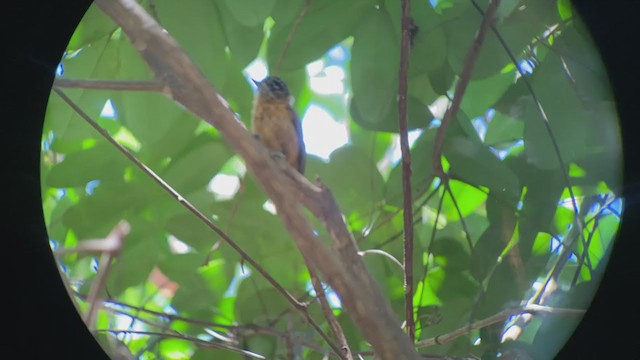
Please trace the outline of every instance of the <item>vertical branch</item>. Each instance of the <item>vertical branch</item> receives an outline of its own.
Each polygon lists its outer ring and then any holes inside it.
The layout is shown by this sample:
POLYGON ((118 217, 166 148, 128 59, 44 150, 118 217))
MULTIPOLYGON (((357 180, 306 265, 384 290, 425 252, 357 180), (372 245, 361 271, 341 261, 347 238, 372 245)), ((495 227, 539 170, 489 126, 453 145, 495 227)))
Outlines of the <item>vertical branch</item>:
POLYGON ((411 180, 411 158, 408 139, 407 98, 408 84, 407 84, 410 41, 410 9, 409 0, 402 0, 402 28, 400 62, 399 78, 398 101, 400 140, 400 145, 402 156, 402 170, 404 237, 404 275, 405 297, 405 313, 407 334, 412 341, 414 340, 415 326, 413 312, 413 265, 412 261, 413 255, 413 221, 411 180))
POLYGON ((441 159, 446 129, 451 119, 456 117, 458 111, 475 66, 476 61, 479 55, 485 36, 493 21, 498 7, 501 0, 491 0, 485 13, 482 21, 471 47, 466 56, 461 74, 457 85, 455 91, 454 97, 448 110, 446 111, 441 124, 436 135, 433 154, 433 161, 434 173, 438 176, 444 179, 444 174, 441 159))

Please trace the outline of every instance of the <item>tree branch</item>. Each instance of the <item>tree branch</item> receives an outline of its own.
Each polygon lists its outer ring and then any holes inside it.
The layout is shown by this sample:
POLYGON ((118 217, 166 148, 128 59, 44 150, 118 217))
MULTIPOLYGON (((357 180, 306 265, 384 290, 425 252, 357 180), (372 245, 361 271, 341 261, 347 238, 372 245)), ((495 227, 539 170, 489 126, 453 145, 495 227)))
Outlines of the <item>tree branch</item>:
POLYGON ((342 328, 339 323, 328 302, 323 286, 314 269, 308 266, 308 269, 313 287, 325 318, 329 324, 331 330, 335 338, 339 343, 341 352, 338 354, 342 359, 353 360, 353 356, 348 344, 342 328))
POLYGON ((455 91, 454 97, 442 120, 441 124, 436 135, 432 160, 433 160, 434 173, 439 177, 444 178, 444 173, 441 159, 445 136, 447 126, 451 120, 455 118, 459 109, 478 57, 487 31, 493 22, 500 0, 492 0, 484 13, 483 20, 465 59, 463 68, 457 85, 455 91))
POLYGON ((413 245, 414 241, 413 226, 413 207, 411 183, 411 156, 408 138, 407 99, 408 84, 407 84, 410 41, 410 23, 411 25, 409 0, 402 0, 401 4, 402 8, 402 31, 400 60, 399 81, 398 100, 400 143, 402 158, 403 215, 404 227, 404 275, 405 309, 406 329, 409 337, 413 342, 415 334, 415 328, 413 302, 413 245))
POLYGON ((499 313, 457 329, 449 333, 437 336, 436 337, 420 341, 416 345, 418 348, 436 345, 442 345, 451 341, 472 331, 473 330, 482 328, 505 321, 512 316, 526 313, 534 315, 541 315, 545 314, 567 316, 583 316, 586 310, 578 309, 553 308, 545 306, 531 304, 522 308, 506 310, 499 313))
POLYGON ((261 359, 266 359, 264 356, 228 345, 221 342, 209 341, 176 332, 170 333, 166 332, 140 331, 125 329, 98 329, 97 332, 106 332, 114 334, 118 334, 122 333, 127 334, 132 334, 154 336, 165 338, 175 338, 191 342, 204 347, 210 347, 233 351, 252 358, 261 359))
POLYGON ((74 88, 89 89, 106 90, 129 91, 149 91, 165 93, 167 88, 163 83, 156 81, 133 81, 111 80, 92 80, 74 79, 56 78, 53 85, 54 87, 63 88, 74 88))
POLYGON ((295 34, 300 24, 304 18, 310 6, 311 0, 305 0, 303 7, 292 26, 290 31, 285 42, 283 49, 278 60, 276 64, 275 71, 276 75, 280 73, 280 69, 295 34))
POLYGON ((172 98, 193 113, 215 127, 245 161, 248 168, 271 199, 301 252, 311 260, 313 266, 320 271, 327 282, 340 296, 343 304, 367 341, 371 343, 380 359, 417 359, 418 355, 410 340, 401 330, 398 322, 388 302, 358 255, 356 245, 331 192, 321 184, 314 186, 306 178, 284 163, 277 165, 263 146, 245 128, 235 117, 228 105, 172 37, 165 31, 133 0, 96 0, 98 6, 119 24, 160 81, 168 85, 172 98), (311 226, 301 211, 302 204, 321 221, 333 239, 333 247, 329 249, 317 238, 311 226))
POLYGON ((78 246, 73 248, 61 248, 53 252, 57 255, 60 255, 72 253, 97 252, 101 253, 96 276, 91 285, 86 301, 90 306, 84 317, 85 324, 90 329, 94 329, 97 312, 101 302, 98 296, 101 290, 105 287, 110 270, 112 261, 120 252, 124 238, 130 233, 130 225, 125 221, 120 221, 104 239, 93 239, 80 242, 78 246))

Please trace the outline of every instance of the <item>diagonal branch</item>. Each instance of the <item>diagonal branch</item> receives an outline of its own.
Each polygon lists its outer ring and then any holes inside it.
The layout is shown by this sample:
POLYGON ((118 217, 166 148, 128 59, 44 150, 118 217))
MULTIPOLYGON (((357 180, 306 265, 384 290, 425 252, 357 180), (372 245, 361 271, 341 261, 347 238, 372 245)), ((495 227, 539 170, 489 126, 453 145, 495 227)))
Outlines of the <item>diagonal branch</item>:
POLYGON ((293 39, 298 28, 305 16, 310 6, 311 0, 305 0, 303 7, 293 24, 285 42, 283 49, 278 60, 276 64, 275 71, 276 74, 279 74, 282 63, 284 60, 293 39))
POLYGON ((98 329, 97 332, 102 332, 111 333, 116 335, 121 334, 132 334, 152 336, 157 336, 161 338, 175 338, 191 342, 200 346, 207 347, 217 348, 236 352, 248 357, 259 359, 266 359, 264 356, 245 350, 219 342, 212 340, 205 340, 185 334, 181 334, 174 330, 174 332, 141 331, 126 329, 98 329))
POLYGON ((460 328, 449 333, 437 336, 433 338, 423 340, 417 343, 417 347, 426 347, 436 345, 442 345, 449 342, 474 330, 483 328, 497 323, 504 322, 512 316, 522 314, 541 315, 578 316, 583 316, 586 310, 578 309, 553 308, 545 306, 531 304, 522 308, 506 310, 499 313, 460 328))
POLYGON ((444 178, 444 173, 441 160, 446 130, 450 121, 455 118, 459 109, 475 66, 478 57, 487 32, 494 20, 495 14, 500 3, 500 0, 492 0, 484 13, 483 20, 471 46, 467 53, 459 80, 455 90, 455 94, 450 106, 445 113, 435 139, 433 155, 433 161, 434 173, 438 176, 444 178))
POLYGON ((56 78, 53 85, 54 87, 63 88, 73 88, 88 89, 105 90, 128 91, 142 91, 165 92, 166 87, 163 83, 156 81, 135 81, 113 80, 96 80, 74 79, 56 78))
POLYGON ((417 359, 418 355, 410 340, 402 331, 392 309, 375 281, 367 271, 358 253, 353 237, 347 228, 338 206, 330 190, 321 184, 313 185, 306 178, 284 163, 278 164, 269 156, 269 152, 251 135, 234 115, 226 102, 171 36, 158 25, 135 0, 96 0, 97 5, 119 25, 159 79, 168 85, 172 98, 193 113, 218 129, 223 137, 245 161, 247 166, 279 211, 279 215, 302 253, 323 276, 327 282, 340 296, 344 306, 362 333, 365 339, 371 343, 380 359, 417 359), (317 237, 301 209, 303 205, 318 218, 332 238, 334 246, 329 249, 317 237))
POLYGON ((345 334, 328 302, 323 286, 315 271, 311 266, 307 266, 311 279, 312 285, 313 287, 325 318, 329 324, 331 330, 334 336, 339 343, 341 352, 339 354, 342 359, 353 360, 353 356, 351 350, 348 345, 345 334))
POLYGON ((408 138, 407 99, 408 83, 407 85, 410 41, 410 9, 409 0, 402 0, 401 4, 402 8, 402 30, 400 60, 398 100, 400 143, 402 158, 403 213, 404 231, 404 273, 405 317, 407 333, 413 342, 415 333, 415 327, 413 305, 413 245, 414 241, 413 226, 413 208, 411 182, 411 155, 408 138))

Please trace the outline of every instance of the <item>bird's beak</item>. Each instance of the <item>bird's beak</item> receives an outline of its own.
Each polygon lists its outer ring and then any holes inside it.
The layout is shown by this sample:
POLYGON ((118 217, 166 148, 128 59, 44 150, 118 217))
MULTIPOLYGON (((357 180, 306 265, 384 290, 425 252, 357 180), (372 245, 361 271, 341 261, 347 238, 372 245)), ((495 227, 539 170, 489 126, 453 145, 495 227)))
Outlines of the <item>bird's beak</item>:
POLYGON ((257 81, 253 79, 252 80, 256 86, 259 86, 260 85, 260 81, 257 81))

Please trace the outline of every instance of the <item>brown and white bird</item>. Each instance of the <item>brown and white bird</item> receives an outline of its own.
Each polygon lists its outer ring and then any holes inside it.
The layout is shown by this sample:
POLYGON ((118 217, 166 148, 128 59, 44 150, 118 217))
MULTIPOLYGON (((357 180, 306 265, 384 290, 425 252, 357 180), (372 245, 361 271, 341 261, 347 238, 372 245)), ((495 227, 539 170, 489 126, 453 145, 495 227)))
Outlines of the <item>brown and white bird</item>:
POLYGON ((254 101, 252 120, 252 130, 266 147, 271 150, 282 154, 288 163, 300 173, 304 175, 306 153, 302 133, 301 123, 292 105, 293 100, 286 84, 278 77, 269 76, 260 82, 254 81, 258 88, 254 101))

